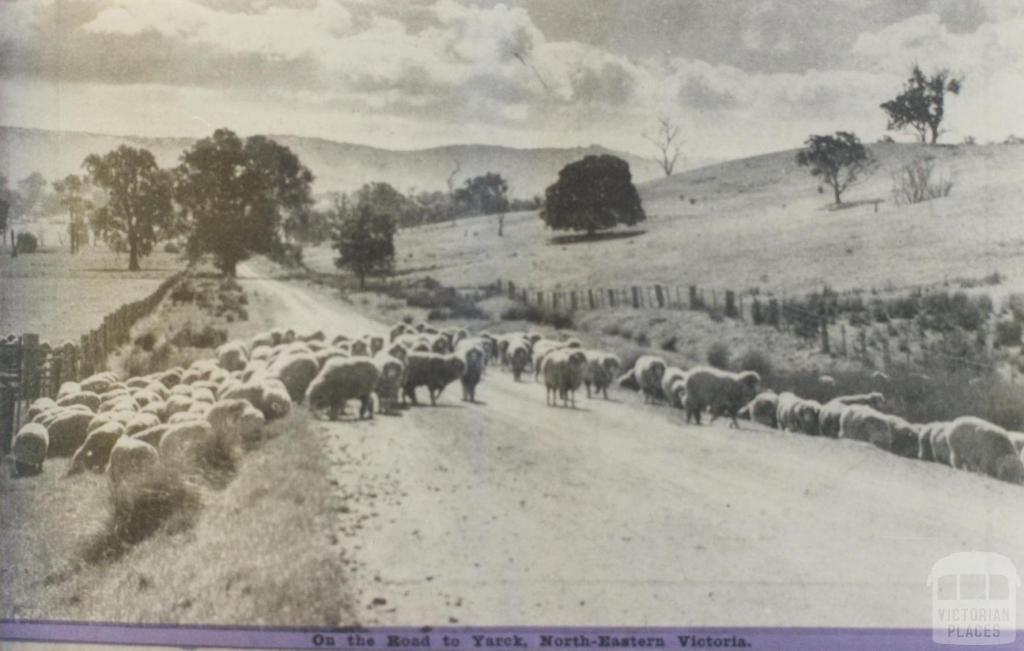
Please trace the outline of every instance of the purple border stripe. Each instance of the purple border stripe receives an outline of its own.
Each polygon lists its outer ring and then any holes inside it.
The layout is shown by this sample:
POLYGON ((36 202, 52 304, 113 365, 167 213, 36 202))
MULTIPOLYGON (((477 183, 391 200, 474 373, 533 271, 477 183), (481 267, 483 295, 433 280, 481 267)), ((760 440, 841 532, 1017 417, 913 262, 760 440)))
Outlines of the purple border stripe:
MULTIPOLYGON (((14 620, 0 620, 0 640, 162 646, 306 649, 496 649, 639 648, 700 649, 747 648, 804 651, 860 649, 907 651, 940 648, 932 641, 932 629, 784 628, 759 628, 519 627, 458 627, 304 628, 150 625, 14 620)), ((1024 636, 1022 631, 1017 644, 1024 636)))

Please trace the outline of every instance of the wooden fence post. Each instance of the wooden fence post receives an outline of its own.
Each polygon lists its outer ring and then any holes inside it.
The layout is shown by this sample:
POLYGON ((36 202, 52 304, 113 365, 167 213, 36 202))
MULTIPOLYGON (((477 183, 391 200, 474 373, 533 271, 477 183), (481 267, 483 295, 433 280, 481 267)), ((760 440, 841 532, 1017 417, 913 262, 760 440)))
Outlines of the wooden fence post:
POLYGON ((607 290, 608 294, 609 306, 613 308, 615 307, 615 296, 614 289, 609 289, 607 290))
POLYGON ((840 324, 840 330, 842 342, 842 355, 844 358, 848 358, 847 339, 846 328, 845 324, 840 324))
POLYGON ((689 285, 689 306, 691 310, 695 310, 699 308, 699 299, 697 287, 693 285, 689 285))
POLYGON ((576 311, 578 308, 578 297, 577 290, 571 290, 570 295, 570 300, 571 310, 576 311))
POLYGON ((632 299, 633 307, 637 310, 640 306, 640 293, 638 287, 634 286, 632 289, 632 299))
POLYGON ((655 285, 654 287, 657 306, 659 308, 663 308, 665 305, 665 300, 663 288, 659 285, 655 285))
POLYGON ((509 298, 514 300, 516 294, 515 289, 516 291, 515 282, 509 281, 507 285, 508 294, 509 298))
POLYGON ((596 307, 595 302, 595 296, 593 288, 588 288, 588 297, 589 309, 593 310, 596 307))
POLYGON ((735 318, 737 316, 735 294, 733 290, 726 290, 725 295, 725 301, 724 312, 727 317, 735 318))
POLYGON ((828 321, 823 314, 820 319, 821 339, 821 352, 824 354, 831 354, 828 330, 828 321))
POLYGON ((35 334, 24 334, 22 340, 23 349, 22 356, 22 399, 30 401, 40 398, 40 370, 39 365, 40 347, 39 336, 35 334))

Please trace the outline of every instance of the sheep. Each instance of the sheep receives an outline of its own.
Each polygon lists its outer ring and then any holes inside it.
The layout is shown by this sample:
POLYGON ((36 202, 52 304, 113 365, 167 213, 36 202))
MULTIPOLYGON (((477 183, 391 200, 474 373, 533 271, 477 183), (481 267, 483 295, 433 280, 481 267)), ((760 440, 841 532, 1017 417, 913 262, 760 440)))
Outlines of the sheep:
POLYGON ((68 476, 87 470, 95 472, 102 472, 108 463, 111 450, 118 440, 124 434, 124 428, 120 423, 110 422, 89 433, 85 441, 76 451, 72 458, 67 474, 68 476))
POLYGON ((817 380, 819 385, 825 388, 834 389, 836 385, 836 380, 832 376, 828 375, 820 375, 817 380))
POLYGON ((155 448, 159 446, 159 443, 163 435, 171 425, 169 424, 159 424, 137 433, 133 434, 130 438, 141 440, 151 445, 155 448))
POLYGON ((564 406, 568 406, 570 400, 575 409, 575 393, 582 383, 584 370, 587 360, 585 353, 579 349, 564 348, 551 351, 545 356, 542 369, 546 389, 547 405, 556 407, 558 397, 562 400, 564 406))
POLYGON ((588 399, 592 395, 591 391, 601 394, 606 401, 608 397, 607 391, 617 374, 621 365, 619 358, 614 354, 596 350, 587 350, 583 352, 588 360, 583 373, 583 382, 586 388, 588 399))
POLYGON ((192 398, 193 403, 204 403, 211 404, 215 402, 214 392, 207 388, 194 387, 192 398))
POLYGON ((955 468, 975 472, 979 472, 1009 483, 1020 484, 1024 483, 1024 463, 1003 428, 973 416, 965 416, 958 418, 947 425, 950 450, 950 463, 955 468))
POLYGON ((351 357, 370 357, 369 346, 366 341, 360 340, 352 342, 349 350, 351 357))
POLYGON ((462 377, 465 370, 465 363, 456 356, 431 353, 414 352, 409 355, 407 362, 407 370, 405 384, 403 390, 403 402, 406 398, 413 404, 417 404, 415 389, 420 386, 427 386, 432 406, 436 405, 436 401, 448 384, 462 377))
POLYGON ((290 412, 292 403, 286 387, 281 381, 273 378, 267 378, 260 381, 261 391, 259 400, 261 404, 255 405, 263 414, 267 421, 282 418, 290 412))
POLYGON ((317 360, 311 353, 301 353, 283 355, 273 362, 267 370, 267 377, 279 379, 285 386, 292 401, 301 403, 310 383, 320 370, 317 360))
POLYGON ((389 332, 389 341, 394 343, 396 339, 410 330, 405 323, 400 323, 391 328, 389 332))
POLYGON ((818 401, 809 399, 801 399, 793 406, 791 419, 796 428, 793 431, 811 436, 818 436, 820 432, 819 429, 820 416, 822 405, 818 401))
POLYGON ((338 357, 345 358, 349 357, 348 353, 336 347, 332 346, 323 349, 314 353, 314 357, 318 363, 319 369, 322 369, 326 362, 330 359, 338 357))
POLYGON ((249 359, 248 350, 243 342, 235 340, 224 344, 217 348, 216 353, 217 360, 220 367, 228 371, 242 370, 249 359))
MULTIPOLYGON (((484 352, 481 346, 475 345, 464 346, 455 353, 463 362, 464 370, 460 379, 463 391, 461 399, 465 402, 475 402, 475 390, 483 375, 484 359, 484 352)), ((466 340, 458 343, 466 343, 466 340)))
POLYGON ((948 422, 933 423, 930 428, 932 449, 934 461, 952 467, 952 451, 949 440, 949 435, 951 430, 948 422))
POLYGON ((180 412, 185 412, 189 410, 193 403, 191 397, 184 396, 179 394, 180 395, 172 395, 165 404, 165 410, 166 418, 169 418, 180 412))
POLYGON ((383 413, 393 413, 397 410, 401 389, 404 383, 405 375, 405 360, 385 352, 380 352, 372 359, 379 372, 376 388, 379 404, 379 411, 383 413))
POLYGON ((158 402, 163 400, 155 393, 146 388, 137 391, 132 395, 132 399, 136 402, 140 409, 153 402, 158 402))
POLYGON ((333 358, 327 362, 308 387, 306 396, 310 409, 315 413, 327 408, 329 420, 335 420, 339 414, 344 414, 346 402, 355 399, 360 400, 359 418, 373 417, 372 395, 380 378, 380 371, 371 359, 361 358, 333 358))
POLYGON ((885 402, 884 394, 877 392, 872 392, 867 394, 856 394, 844 396, 839 396, 831 400, 847 405, 866 405, 871 407, 876 410, 880 410, 885 402))
POLYGON ((747 418, 753 422, 772 428, 778 427, 777 412, 779 397, 775 392, 769 390, 758 394, 740 410, 738 415, 747 418))
POLYGON ((140 413, 147 413, 155 415, 161 422, 165 421, 168 416, 166 403, 162 401, 157 401, 149 403, 140 409, 140 413))
POLYGON ((133 474, 145 472, 159 463, 160 457, 156 447, 138 437, 121 437, 115 444, 110 452, 107 470, 109 480, 114 486, 118 485, 127 477, 133 474))
POLYGON ((24 476, 41 472, 48 451, 49 439, 47 429, 40 424, 29 422, 24 425, 14 437, 11 450, 15 461, 15 469, 18 476, 24 476))
POLYGON ((784 391, 778 395, 777 403, 776 422, 779 429, 787 431, 797 431, 798 425, 795 416, 795 408, 797 404, 801 399, 795 394, 788 391, 784 391))
POLYGON ((92 375, 86 378, 79 383, 82 391, 87 391, 99 394, 106 393, 118 379, 111 373, 105 372, 92 375))
POLYGON ((661 384, 662 394, 672 407, 682 409, 683 405, 683 398, 685 395, 685 382, 687 373, 684 369, 674 366, 666 368, 662 377, 661 384))
POLYGON ((687 423, 692 419, 699 425, 702 411, 706 408, 710 408, 712 415, 712 421, 722 414, 729 414, 731 421, 729 426, 738 428, 737 416, 740 409, 757 395, 761 377, 756 372, 748 371, 737 374, 710 367, 698 367, 690 370, 686 377, 684 406, 687 414, 687 423))
POLYGON ((97 411, 101 403, 100 395, 90 391, 80 391, 75 393, 66 395, 57 400, 57 405, 61 407, 68 407, 74 405, 83 405, 87 407, 92 411, 97 411))
POLYGON ((208 440, 213 434, 210 424, 204 419, 196 419, 190 421, 169 425, 160 440, 158 450, 162 461, 166 463, 180 463, 194 460, 199 451, 200 446, 208 440))
POLYGON ((851 405, 842 402, 840 398, 834 398, 823 405, 820 411, 819 422, 819 435, 830 438, 838 438, 840 430, 840 421, 843 411, 851 405))
POLYGON ((161 424, 160 420, 156 415, 149 413, 143 413, 141 412, 134 415, 125 422, 124 427, 124 436, 131 436, 137 433, 161 424))
POLYGON ((938 461, 935 454, 934 447, 934 436, 936 431, 944 426, 944 423, 938 422, 929 423, 917 426, 919 439, 919 451, 918 458, 923 461, 933 462, 938 461))
POLYGON ((917 428, 905 420, 897 416, 891 415, 887 416, 889 422, 891 434, 891 446, 890 451, 899 456, 915 459, 919 458, 921 448, 919 432, 917 428))
POLYGON ((29 420, 33 420, 39 415, 43 413, 57 408, 58 406, 55 400, 48 397, 43 397, 34 401, 29 407, 26 412, 26 418, 29 420))
POLYGON ((321 330, 316 330, 316 331, 303 335, 297 337, 298 340, 309 344, 316 342, 318 343, 326 341, 326 334, 321 330))
POLYGON ((508 348, 507 355, 513 376, 515 382, 519 382, 526 369, 532 361, 530 349, 524 340, 511 342, 508 348))
POLYGON ((80 384, 72 381, 61 383, 56 398, 59 404, 61 398, 79 393, 82 391, 80 384))
POLYGON ((261 412, 247 400, 220 400, 212 406, 205 416, 213 431, 218 433, 229 446, 234 446, 244 441, 249 442, 258 440, 265 420, 261 412))
POLYGON ((532 361, 534 365, 534 376, 536 382, 538 380, 543 366, 545 357, 553 351, 565 347, 562 342, 551 340, 543 339, 538 341, 532 346, 531 353, 532 361))
POLYGON ((662 358, 650 355, 644 355, 637 359, 633 368, 634 374, 644 396, 644 403, 653 403, 660 399, 664 399, 662 393, 661 382, 667 366, 662 358))
POLYGON ((843 411, 840 420, 839 438, 868 442, 886 451, 892 450, 892 430, 889 418, 884 414, 866 405, 852 405, 843 411))
POLYGON ((73 408, 63 408, 54 415, 54 419, 47 427, 49 441, 48 452, 50 456, 70 456, 85 442, 88 426, 95 414, 83 408, 73 408))

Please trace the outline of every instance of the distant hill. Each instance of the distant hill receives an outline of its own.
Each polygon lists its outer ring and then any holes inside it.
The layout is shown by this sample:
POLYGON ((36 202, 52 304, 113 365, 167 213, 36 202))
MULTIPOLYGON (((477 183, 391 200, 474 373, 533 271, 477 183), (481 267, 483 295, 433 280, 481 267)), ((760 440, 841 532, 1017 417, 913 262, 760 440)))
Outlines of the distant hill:
MULTIPOLYGON (((456 145, 416 150, 390 150, 328 140, 287 135, 271 135, 273 139, 290 147, 316 175, 315 192, 351 191, 370 181, 386 181, 402 191, 445 190, 447 178, 458 161, 460 168, 457 178, 458 185, 467 178, 490 171, 502 174, 510 183, 512 197, 528 198, 541 193, 553 182, 564 165, 590 154, 613 153, 629 161, 636 182, 651 180, 661 175, 654 161, 593 145, 586 148, 554 148, 524 149, 478 144, 456 145)), ((123 144, 150 149, 162 167, 176 164, 182 151, 195 141, 189 138, 150 138, 0 127, 0 173, 15 181, 37 170, 49 181, 81 171, 81 161, 90 153, 103 153, 123 144)), ((707 160, 693 160, 692 165, 704 164, 707 160)))

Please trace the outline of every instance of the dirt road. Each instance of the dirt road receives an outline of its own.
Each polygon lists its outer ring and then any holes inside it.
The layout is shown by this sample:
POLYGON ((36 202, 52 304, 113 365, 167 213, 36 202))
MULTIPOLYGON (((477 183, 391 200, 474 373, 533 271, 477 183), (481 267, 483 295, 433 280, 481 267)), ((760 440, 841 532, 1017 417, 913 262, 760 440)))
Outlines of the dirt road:
MULTIPOLYGON (((1006 554, 1024 570, 1024 489, 936 465, 900 459, 864 445, 761 430, 687 426, 667 407, 646 407, 621 394, 610 401, 578 399, 578 410, 545 407, 543 387, 530 381, 516 383, 500 369, 491 368, 478 391, 479 404, 462 404, 458 385, 449 386, 437 407, 418 407, 368 422, 320 423, 326 451, 333 459, 338 489, 349 497, 350 510, 334 524, 347 554, 356 561, 355 590, 364 604, 364 624, 705 625, 881 626, 927 628, 930 624, 931 594, 925 583, 932 563, 958 550, 984 550, 1006 554)), ((335 333, 383 329, 318 288, 265 278, 250 278, 244 283, 276 307, 280 325, 335 333)))

